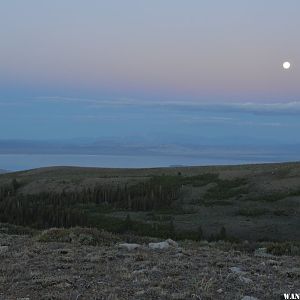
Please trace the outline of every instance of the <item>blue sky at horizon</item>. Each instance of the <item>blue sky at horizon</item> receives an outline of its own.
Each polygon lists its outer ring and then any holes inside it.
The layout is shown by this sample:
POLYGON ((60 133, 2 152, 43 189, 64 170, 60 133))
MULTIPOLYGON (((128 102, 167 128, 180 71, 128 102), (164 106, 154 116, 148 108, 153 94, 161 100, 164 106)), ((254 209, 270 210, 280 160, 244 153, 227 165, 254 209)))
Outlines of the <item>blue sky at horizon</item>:
POLYGON ((268 143, 300 143, 300 83, 300 35, 300 1, 265 0, 191 1, 168 0, 164 1, 128 0, 97 1, 61 0, 46 1, 30 0, 25 1, 11 0, 0 3, 0 129, 0 139, 34 139, 109 138, 136 137, 141 139, 172 143, 180 140, 189 143, 197 142, 201 139, 223 143, 227 140, 251 141, 255 144, 268 143), (293 66, 287 71, 282 70, 282 62, 290 60, 293 66))

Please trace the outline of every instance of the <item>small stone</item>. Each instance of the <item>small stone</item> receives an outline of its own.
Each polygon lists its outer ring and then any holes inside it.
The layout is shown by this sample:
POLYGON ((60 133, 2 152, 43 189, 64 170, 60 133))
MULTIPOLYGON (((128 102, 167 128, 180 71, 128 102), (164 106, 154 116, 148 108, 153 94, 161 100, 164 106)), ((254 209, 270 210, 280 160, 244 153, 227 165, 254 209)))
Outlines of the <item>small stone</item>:
POLYGON ((187 294, 183 293, 172 293, 171 295, 171 299, 182 300, 187 299, 187 294))
POLYGON ((139 248, 142 246, 139 244, 135 244, 131 243, 133 244, 127 243, 122 243, 124 244, 119 244, 118 247, 122 249, 127 249, 125 250, 131 251, 139 248))
POLYGON ((223 289, 221 288, 217 290, 217 293, 221 294, 222 292, 223 294, 223 289))
POLYGON ((72 285, 70 283, 66 282, 62 282, 55 285, 57 286, 55 287, 63 289, 68 288, 70 288, 72 285))
POLYGON ((245 296, 240 300, 260 300, 258 298, 250 296, 245 296))
POLYGON ((164 241, 163 242, 153 243, 149 243, 149 248, 153 250, 165 250, 169 248, 170 246, 170 244, 168 242, 164 241))
POLYGON ((139 269, 141 270, 137 270, 133 271, 133 275, 139 275, 144 273, 148 271, 145 269, 139 269))
POLYGON ((246 274, 246 272, 241 270, 241 268, 237 267, 232 267, 231 266, 230 271, 236 274, 240 274, 241 275, 246 274))
POLYGON ((175 241, 171 239, 168 239, 164 242, 166 242, 171 246, 177 248, 178 247, 178 243, 175 241))
POLYGON ((239 278, 241 282, 246 283, 244 284, 249 284, 253 282, 251 279, 241 276, 239 278))

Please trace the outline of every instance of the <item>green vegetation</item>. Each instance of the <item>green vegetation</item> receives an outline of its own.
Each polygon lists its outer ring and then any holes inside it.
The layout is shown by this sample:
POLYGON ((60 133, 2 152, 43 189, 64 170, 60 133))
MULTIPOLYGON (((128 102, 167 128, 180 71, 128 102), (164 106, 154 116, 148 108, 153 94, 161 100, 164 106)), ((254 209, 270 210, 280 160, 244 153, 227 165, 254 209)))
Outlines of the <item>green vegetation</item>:
POLYGON ((290 215, 289 211, 282 209, 276 209, 278 210, 274 210, 273 213, 275 216, 288 216, 290 215))
POLYGON ((249 241, 251 242, 246 241, 230 240, 226 240, 221 240, 216 243, 215 242, 215 246, 222 250, 229 251, 239 251, 245 253, 255 253, 256 250, 260 248, 266 248, 266 253, 278 256, 286 255, 291 256, 300 256, 300 241, 282 242, 265 242, 249 241))
POLYGON ((97 245, 101 244, 110 245, 121 240, 119 237, 113 234, 103 230, 99 230, 95 228, 84 228, 77 227, 68 229, 62 228, 53 228, 46 230, 42 232, 36 237, 37 241, 42 242, 62 242, 77 243, 83 245, 97 245))
POLYGON ((204 196, 204 200, 219 200, 226 199, 239 196, 243 194, 247 194, 249 191, 247 187, 245 185, 247 184, 247 180, 243 178, 236 178, 238 179, 228 180, 223 180, 219 179, 216 181, 216 185, 208 189, 208 190, 204 196))
MULTIPOLYGON (((243 170, 243 176, 236 173, 229 174, 234 179, 223 179, 228 173, 218 172, 213 168, 208 170, 212 173, 205 173, 187 176, 189 170, 170 172, 166 171, 167 175, 159 175, 156 171, 151 175, 146 171, 140 176, 127 176, 127 172, 123 177, 115 172, 112 176, 107 176, 101 172, 93 174, 94 178, 88 177, 88 173, 79 174, 68 173, 65 178, 58 171, 58 175, 46 173, 45 177, 35 174, 27 177, 22 174, 3 175, 0 185, 0 222, 14 224, 18 228, 48 229, 53 227, 60 228, 87 227, 106 230, 115 233, 178 239, 208 240, 212 241, 221 240, 234 240, 233 236, 242 239, 245 228, 239 228, 240 216, 247 216, 247 226, 253 234, 257 227, 254 219, 263 216, 260 220, 265 221, 268 215, 280 216, 293 218, 291 224, 296 224, 296 219, 299 191, 295 185, 287 188, 280 187, 282 192, 277 193, 273 192, 270 184, 263 193, 257 192, 262 190, 264 182, 260 183, 259 190, 254 189, 260 178, 247 175, 243 170), (291 205, 286 209, 285 202, 281 201, 274 207, 273 202, 288 197, 295 197, 295 199, 287 199, 291 205), (229 235, 222 226, 223 224, 230 230, 229 235), (212 219, 217 217, 217 223, 212 219), (203 224, 204 231, 199 224, 203 224)), ((257 234, 257 240, 265 239, 276 240, 276 234, 281 239, 280 233, 273 231, 268 232, 264 231, 257 234)), ((290 239, 297 234, 292 231, 288 233, 290 239)), ((264 181, 267 173, 263 173, 264 181)), ((285 224, 285 228, 293 225, 285 224)))
POLYGON ((174 216, 170 215, 170 212, 167 213, 167 214, 163 211, 164 212, 158 211, 160 212, 150 212, 146 214, 147 218, 152 221, 157 221, 161 222, 172 221, 174 218, 174 216))
MULTIPOLYGON (((165 210, 168 214, 172 213, 172 209, 181 211, 180 207, 171 205, 179 198, 182 185, 190 184, 198 186, 206 184, 212 180, 216 180, 217 175, 213 174, 206 174, 191 177, 175 176, 154 176, 147 181, 132 185, 116 186, 118 187, 100 185, 93 188, 87 188, 79 192, 64 192, 60 193, 52 192, 45 192, 33 195, 18 193, 18 189, 22 186, 14 178, 9 185, 1 187, 0 192, 0 221, 39 228, 82 226, 89 226, 91 225, 106 228, 108 226, 115 231, 120 231, 123 225, 119 219, 105 216, 104 214, 115 209, 133 211, 160 211, 161 214, 165 210)), ((140 224, 141 228, 145 227, 140 224)), ((161 229, 158 231, 165 231, 161 229)))
POLYGON ((266 193, 261 195, 249 196, 247 196, 246 200, 249 201, 257 201, 274 202, 290 197, 300 196, 300 189, 295 189, 295 190, 279 192, 280 191, 266 193))
POLYGON ((199 202, 199 204, 207 207, 220 206, 228 206, 233 205, 233 202, 228 200, 213 200, 205 199, 201 199, 199 202))
POLYGON ((32 236, 36 234, 37 232, 38 231, 34 229, 29 227, 20 226, 12 224, 6 223, 0 223, 0 233, 14 235, 28 235, 32 236))
POLYGON ((237 211, 237 215, 239 215, 249 217, 256 217, 264 215, 268 213, 269 212, 268 210, 264 208, 248 207, 246 208, 242 208, 237 211))
POLYGON ((205 173, 207 174, 195 175, 197 176, 184 177, 182 184, 187 185, 191 185, 194 187, 199 187, 204 186, 208 184, 213 182, 217 182, 219 179, 219 175, 215 173, 205 173))
POLYGON ((247 196, 246 200, 249 201, 260 201, 271 202, 275 202, 281 200, 289 195, 287 193, 283 193, 277 192, 275 193, 269 193, 261 195, 249 196, 247 196))
POLYGON ((170 190, 174 185, 174 181, 164 177, 161 183, 155 178, 149 182, 130 187, 118 188, 114 189, 110 186, 106 187, 100 186, 92 190, 87 188, 81 192, 60 193, 42 193, 34 195, 24 195, 21 193, 17 193, 16 183, 12 182, 11 184, 1 188, 0 193, 0 222, 9 223, 41 229, 55 227, 63 227, 67 228, 77 226, 86 226, 98 228, 103 228, 109 231, 118 233, 133 232, 138 235, 144 235, 162 237, 175 236, 173 221, 168 224, 153 223, 149 224, 131 220, 129 213, 125 220, 118 218, 105 215, 106 212, 117 208, 129 209, 127 210, 139 209, 143 210, 158 207, 167 207, 172 199, 175 198, 175 193, 170 190), (156 199, 160 199, 160 204, 156 199))
POLYGON ((281 243, 275 242, 269 243, 265 243, 264 244, 266 247, 268 253, 279 256, 282 255, 300 255, 300 243, 298 242, 287 242, 281 243))
POLYGON ((211 241, 235 241, 237 240, 227 235, 227 232, 225 227, 223 225, 220 230, 217 234, 211 234, 208 240, 211 241))

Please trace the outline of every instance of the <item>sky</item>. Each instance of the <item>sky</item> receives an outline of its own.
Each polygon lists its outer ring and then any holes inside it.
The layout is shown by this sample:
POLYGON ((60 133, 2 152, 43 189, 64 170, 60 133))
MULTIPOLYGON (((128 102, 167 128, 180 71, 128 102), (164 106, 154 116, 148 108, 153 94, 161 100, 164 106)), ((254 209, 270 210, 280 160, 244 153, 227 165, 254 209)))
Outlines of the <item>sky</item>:
POLYGON ((300 86, 299 82, 300 76, 300 0, 229 0, 225 1, 207 0, 191 0, 187 1, 171 0, 107 0, 53 0, 49 1, 31 0, 0 1, 0 139, 27 139, 36 140, 49 139, 104 138, 150 140, 158 143, 182 141, 189 143, 227 143, 239 141, 252 144, 274 143, 289 144, 300 143, 300 86), (291 61, 291 69, 284 71, 281 64, 285 61, 291 61))

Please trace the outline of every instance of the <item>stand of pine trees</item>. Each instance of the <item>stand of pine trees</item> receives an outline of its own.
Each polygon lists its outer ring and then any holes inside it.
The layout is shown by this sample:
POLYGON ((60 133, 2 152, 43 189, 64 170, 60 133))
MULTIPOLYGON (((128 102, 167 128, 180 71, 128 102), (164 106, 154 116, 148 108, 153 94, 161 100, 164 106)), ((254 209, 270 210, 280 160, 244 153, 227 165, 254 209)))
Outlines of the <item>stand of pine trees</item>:
POLYGON ((144 211, 170 208, 172 202, 179 197, 180 185, 171 181, 163 181, 152 178, 151 180, 134 185, 114 186, 99 186, 92 188, 87 188, 77 192, 64 192, 60 193, 54 192, 47 192, 36 194, 22 194, 21 184, 14 180, 8 185, 0 187, 0 222, 10 223, 14 224, 39 228, 82 226, 91 226, 89 218, 84 208, 86 204, 104 205, 116 209, 120 209, 132 211, 144 211))

